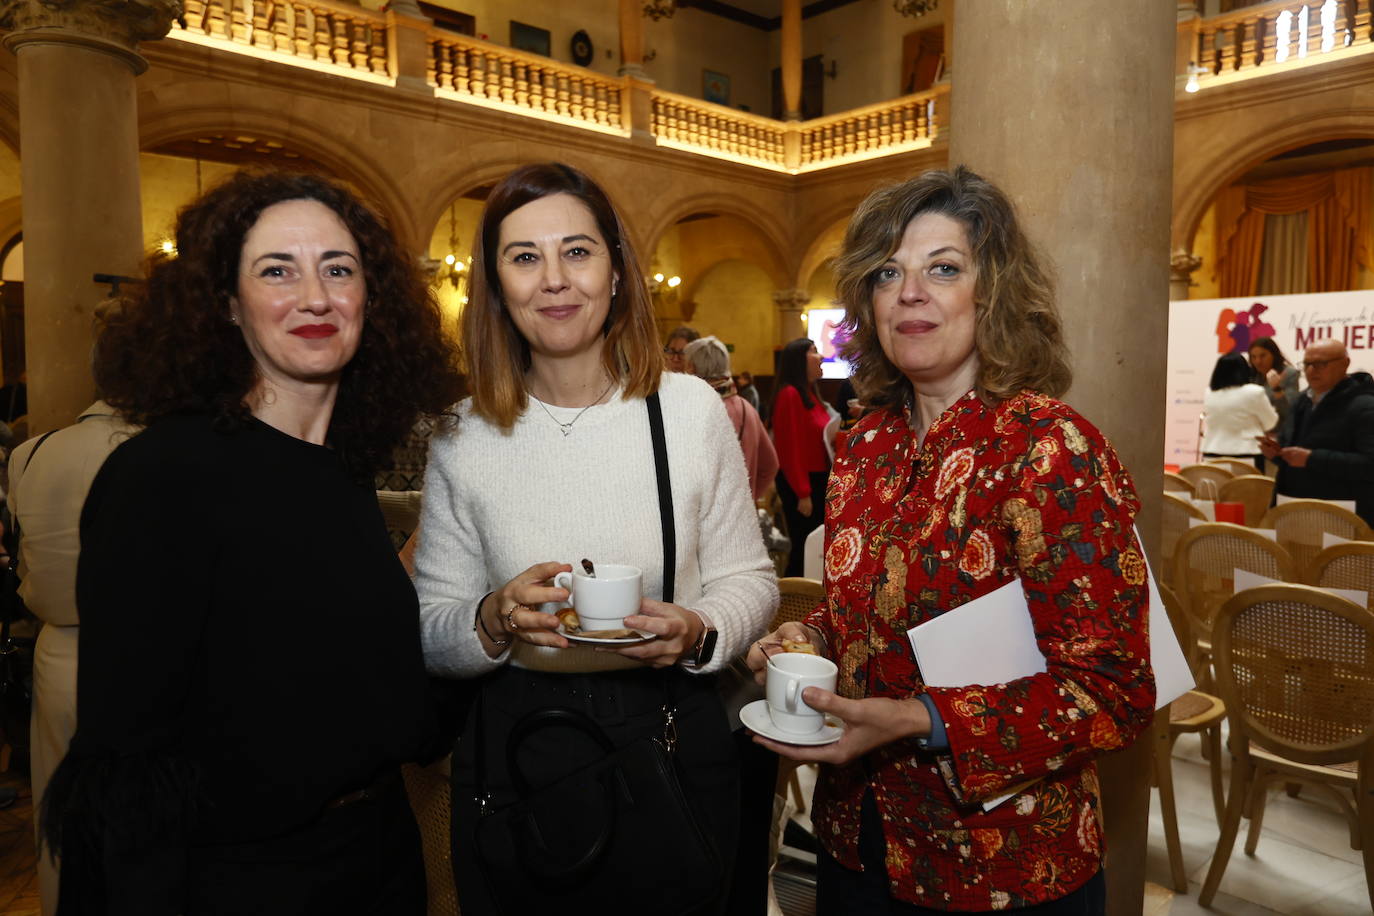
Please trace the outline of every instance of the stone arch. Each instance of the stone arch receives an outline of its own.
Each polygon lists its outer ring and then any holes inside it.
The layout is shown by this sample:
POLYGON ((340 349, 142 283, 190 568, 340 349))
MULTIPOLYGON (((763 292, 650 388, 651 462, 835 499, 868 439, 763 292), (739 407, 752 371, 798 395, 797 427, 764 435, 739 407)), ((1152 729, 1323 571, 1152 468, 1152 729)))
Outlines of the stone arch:
POLYGON ((1204 214, 1217 194, 1250 168, 1288 149, 1334 139, 1374 139, 1374 108, 1335 111, 1293 117, 1275 125, 1263 125, 1239 137, 1229 138, 1220 155, 1205 160, 1189 161, 1186 169, 1176 169, 1175 195, 1171 225, 1171 248, 1191 250, 1193 239, 1204 214))
POLYGON ((767 213, 742 205, 738 198, 723 194, 709 193, 684 198, 669 205, 654 219, 645 237, 649 243, 645 251, 654 252, 670 228, 686 217, 699 213, 708 212, 738 219, 755 232, 763 242, 766 255, 770 263, 761 266, 780 290, 788 288, 790 279, 794 274, 794 259, 790 254, 790 234, 767 213))
POLYGON ((844 215, 815 234, 800 260, 795 285, 797 289, 809 289, 815 272, 838 250, 838 246, 849 223, 849 212, 844 215))
POLYGON ((341 137, 304 122, 283 120, 279 111, 261 110, 236 104, 231 107, 204 107, 164 108, 140 119, 140 144, 145 149, 212 131, 239 130, 309 150, 311 157, 341 178, 351 182, 381 208, 399 239, 407 249, 418 250, 429 237, 418 234, 416 221, 406 197, 391 171, 369 151, 341 137))

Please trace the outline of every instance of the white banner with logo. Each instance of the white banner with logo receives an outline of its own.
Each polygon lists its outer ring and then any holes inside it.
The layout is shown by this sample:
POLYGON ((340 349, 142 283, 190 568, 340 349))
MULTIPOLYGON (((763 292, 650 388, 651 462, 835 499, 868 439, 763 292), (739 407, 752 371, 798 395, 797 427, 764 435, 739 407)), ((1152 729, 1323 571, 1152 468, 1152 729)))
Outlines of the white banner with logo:
POLYGON ((1374 371, 1374 290, 1240 298, 1174 301, 1170 303, 1165 451, 1164 464, 1185 465, 1200 460, 1200 415, 1212 370, 1219 355, 1230 352, 1248 353, 1249 342, 1259 337, 1272 336, 1291 363, 1300 364, 1305 348, 1318 339, 1332 337, 1344 341, 1352 358, 1351 371, 1374 371))

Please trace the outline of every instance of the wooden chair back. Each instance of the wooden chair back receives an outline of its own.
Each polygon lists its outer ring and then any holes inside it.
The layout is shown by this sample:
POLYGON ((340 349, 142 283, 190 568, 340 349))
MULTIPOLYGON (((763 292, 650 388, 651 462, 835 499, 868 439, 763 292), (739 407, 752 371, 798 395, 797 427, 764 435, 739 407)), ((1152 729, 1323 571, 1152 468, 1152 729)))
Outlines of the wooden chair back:
POLYGON ((1325 766, 1355 761, 1374 748, 1374 615, 1347 600, 1308 585, 1281 584, 1245 590, 1222 603, 1213 626, 1213 660, 1217 685, 1230 713, 1233 744, 1238 737, 1280 757, 1303 764, 1325 766))
POLYGON ((1161 548, 1163 560, 1161 572, 1163 582, 1173 583, 1175 549, 1178 542, 1190 528, 1189 519, 1206 520, 1206 516, 1185 496, 1166 491, 1163 495, 1161 515, 1162 526, 1161 548))
POLYGON ((1195 494, 1201 495, 1200 486, 1205 481, 1212 481, 1218 489, 1225 481, 1232 479, 1235 475, 1228 469, 1217 465, 1204 463, 1184 466, 1180 469, 1179 474, 1189 481, 1193 486, 1195 494))
POLYGON ((1238 476, 1258 475, 1262 473, 1252 461, 1236 458, 1217 457, 1205 459, 1204 464, 1213 464, 1230 470, 1233 475, 1238 476))
POLYGON ((1159 590, 1168 618, 1185 656, 1190 670, 1193 674, 1195 682, 1202 683, 1201 673, 1205 663, 1205 657, 1198 647, 1192 621, 1185 609, 1177 592, 1166 584, 1159 584, 1159 590))
POLYGON ((1194 489, 1193 484, 1186 478, 1175 472, 1165 471, 1163 475, 1163 488, 1165 492, 1174 492, 1183 494, 1189 497, 1193 495, 1194 489))
POLYGON ((1301 569, 1306 570, 1322 549, 1322 534, 1327 533, 1349 540, 1374 541, 1374 532, 1357 514, 1324 500, 1310 499, 1294 499, 1269 509, 1259 526, 1275 530, 1279 543, 1286 548, 1298 563, 1301 569))
POLYGON ((1353 541, 1348 543, 1334 545, 1319 552, 1307 569, 1306 583, 1319 587, 1365 590, 1367 596, 1366 608, 1374 612, 1374 543, 1363 541, 1353 541))
POLYGON ((1217 610, 1234 592, 1234 571, 1239 569, 1284 582, 1297 582, 1297 568, 1284 548, 1263 535, 1242 526, 1229 523, 1210 522, 1191 528, 1180 540, 1176 548, 1174 586, 1191 621, 1196 640, 1211 642, 1212 620, 1217 610))
POLYGON ((825 596, 823 584, 818 580, 799 577, 785 577, 778 580, 780 599, 779 607, 769 627, 770 633, 786 622, 803 620, 807 616, 824 600, 825 596))
POLYGON ((386 526, 397 550, 418 526, 420 515, 421 491, 398 491, 378 490, 376 493, 386 526))
POLYGON ((1272 500, 1275 481, 1267 476, 1253 473, 1236 477, 1220 485, 1218 499, 1223 502, 1239 502, 1244 506, 1245 524, 1250 527, 1257 527, 1267 512, 1272 500))

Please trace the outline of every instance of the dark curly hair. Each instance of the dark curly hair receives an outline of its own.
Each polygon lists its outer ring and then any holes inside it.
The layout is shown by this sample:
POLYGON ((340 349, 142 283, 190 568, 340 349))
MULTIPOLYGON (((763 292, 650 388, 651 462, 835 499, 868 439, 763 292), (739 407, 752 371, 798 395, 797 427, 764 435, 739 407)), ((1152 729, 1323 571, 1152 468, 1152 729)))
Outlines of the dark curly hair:
POLYGON ((107 316, 96 341, 99 383, 106 400, 136 423, 151 424, 164 417, 189 412, 210 413, 229 426, 241 424, 251 415, 244 401, 258 381, 258 369, 238 327, 230 322, 230 299, 236 295, 241 252, 245 237, 267 207, 289 200, 314 200, 336 212, 358 245, 369 298, 357 352, 343 370, 327 437, 353 475, 361 479, 371 475, 423 414, 442 414, 463 395, 454 346, 443 334, 439 307, 415 263, 375 212, 338 184, 314 175, 269 171, 240 171, 178 213, 174 257, 155 256, 149 263, 147 283, 123 299, 122 307, 107 316))

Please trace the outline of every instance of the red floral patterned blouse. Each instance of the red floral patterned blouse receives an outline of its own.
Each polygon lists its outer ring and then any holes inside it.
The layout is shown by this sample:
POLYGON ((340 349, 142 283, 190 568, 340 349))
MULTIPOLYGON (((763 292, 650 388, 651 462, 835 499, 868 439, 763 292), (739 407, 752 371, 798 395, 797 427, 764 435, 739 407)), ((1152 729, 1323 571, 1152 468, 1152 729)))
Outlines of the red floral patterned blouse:
POLYGON ((813 808, 818 840, 842 864, 857 871, 860 799, 871 788, 883 820, 890 887, 896 898, 934 909, 984 911, 1020 907, 1062 897, 1085 883, 1100 867, 1104 847, 1094 757, 1130 744, 1152 720, 1155 690, 1148 657, 1146 568, 1132 526, 1139 505, 1128 473, 1100 432, 1064 403, 1027 391, 989 409, 971 390, 935 420, 920 448, 902 410, 879 410, 859 423, 842 443, 827 492, 826 602, 806 620, 822 632, 840 669, 838 691, 843 696, 909 698, 927 691, 943 717, 951 750, 937 756, 910 740, 891 743, 844 767, 823 766, 813 808), (924 688, 906 630, 1013 580, 1021 577, 1048 672, 1006 684, 957 688, 924 688), (1033 779, 1038 781, 987 813, 979 805, 1033 779))

